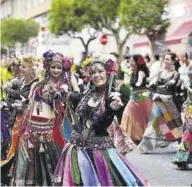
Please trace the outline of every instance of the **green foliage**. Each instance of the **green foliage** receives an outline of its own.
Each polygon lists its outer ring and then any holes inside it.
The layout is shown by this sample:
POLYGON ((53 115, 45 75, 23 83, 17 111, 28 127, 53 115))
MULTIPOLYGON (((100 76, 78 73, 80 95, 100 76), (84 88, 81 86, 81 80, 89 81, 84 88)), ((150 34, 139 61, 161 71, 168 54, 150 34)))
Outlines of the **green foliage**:
POLYGON ((19 19, 10 18, 3 20, 1 25, 2 37, 1 35, 2 43, 2 44, 9 47, 13 47, 17 41, 22 43, 27 42, 30 37, 39 35, 38 34, 39 28, 39 24, 35 21, 31 19, 26 19, 28 20, 19 19))
POLYGON ((122 22, 125 26, 125 27, 130 29, 132 33, 141 34, 145 34, 149 36, 152 31, 153 35, 154 33, 159 34, 164 33, 169 25, 169 19, 162 17, 165 12, 164 7, 168 4, 168 0, 122 0, 121 3, 120 14, 122 22))
MULTIPOLYGON (((53 33, 57 34, 69 33, 67 34, 73 35, 77 32, 81 32, 85 28, 93 28, 97 31, 103 32, 109 35, 114 36, 117 45, 119 58, 119 62, 121 62, 123 55, 123 47, 131 34, 146 34, 148 37, 153 36, 156 34, 164 33, 169 24, 168 19, 163 19, 164 8, 168 1, 169 0, 53 0, 50 12, 49 11, 50 28, 53 33), (127 32, 124 36, 120 35, 120 31, 124 28, 127 32)), ((87 50, 89 42, 85 45, 85 43, 81 37, 77 38, 81 39, 85 48, 87 50)))
POLYGON ((70 32, 79 32, 83 29, 91 24, 92 22, 91 18, 89 14, 91 14, 91 6, 90 1, 84 0, 79 1, 75 0, 69 0, 71 1, 63 0, 53 0, 52 2, 51 9, 49 12, 50 28, 52 32, 56 34, 60 34, 70 32))
POLYGON ((56 34, 60 34, 70 32, 79 32, 83 29, 87 27, 91 27, 97 29, 101 29, 104 27, 114 23, 116 21, 117 17, 117 11, 119 7, 120 1, 121 0, 107 0, 103 1, 99 0, 69 0, 71 1, 63 0, 53 0, 52 2, 51 9, 49 13, 50 27, 51 31, 56 34))

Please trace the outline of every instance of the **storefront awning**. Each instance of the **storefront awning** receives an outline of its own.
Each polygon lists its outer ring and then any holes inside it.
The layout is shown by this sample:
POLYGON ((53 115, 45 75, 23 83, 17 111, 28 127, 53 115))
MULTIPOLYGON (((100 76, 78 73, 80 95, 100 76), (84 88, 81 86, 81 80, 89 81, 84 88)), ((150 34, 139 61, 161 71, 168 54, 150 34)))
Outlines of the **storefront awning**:
POLYGON ((139 47, 148 46, 149 45, 149 41, 146 35, 143 35, 139 36, 134 44, 135 49, 136 48, 139 47))
MULTIPOLYGON (((166 37, 165 44, 168 45, 176 44, 181 43, 182 39, 183 39, 187 38, 190 33, 192 33, 192 20, 190 21, 185 22, 178 27, 174 33, 166 37)), ((149 41, 147 37, 148 36, 142 35, 141 36, 140 35, 134 44, 135 49, 136 48, 138 47, 149 46, 149 41)))
POLYGON ((166 37, 166 45, 170 45, 174 44, 181 43, 182 39, 183 39, 187 38, 190 33, 192 33, 192 21, 189 21, 185 22, 179 26, 177 30, 171 35, 166 37))

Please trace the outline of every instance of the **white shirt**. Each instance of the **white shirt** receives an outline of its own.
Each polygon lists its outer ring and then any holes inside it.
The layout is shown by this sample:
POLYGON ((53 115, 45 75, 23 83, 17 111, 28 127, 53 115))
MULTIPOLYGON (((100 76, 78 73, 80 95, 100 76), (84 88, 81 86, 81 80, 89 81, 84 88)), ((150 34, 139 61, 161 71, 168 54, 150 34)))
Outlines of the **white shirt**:
POLYGON ((178 71, 180 75, 181 84, 181 88, 184 89, 185 88, 186 90, 189 86, 190 82, 188 75, 189 73, 189 67, 185 65, 187 64, 182 64, 178 71))
POLYGON ((160 61, 154 61, 156 62, 152 63, 150 69, 149 68, 150 74, 148 80, 149 82, 150 87, 151 85, 156 84, 156 83, 158 79, 158 77, 162 67, 162 65, 160 61))

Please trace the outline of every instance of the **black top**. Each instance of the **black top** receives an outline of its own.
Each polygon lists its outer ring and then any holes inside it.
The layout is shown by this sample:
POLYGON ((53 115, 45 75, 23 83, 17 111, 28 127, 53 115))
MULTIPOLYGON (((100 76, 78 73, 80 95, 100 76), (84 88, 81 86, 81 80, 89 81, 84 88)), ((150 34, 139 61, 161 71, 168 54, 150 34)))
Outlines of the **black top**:
MULTIPOLYGON (((105 109, 102 113, 101 111, 100 104, 97 105, 99 106, 93 107, 89 106, 88 103, 89 100, 97 91, 93 89, 89 89, 85 94, 81 95, 81 99, 77 107, 76 113, 77 119, 78 117, 78 122, 74 127, 74 128, 79 134, 84 133, 86 132, 88 136, 107 136, 108 134, 107 129, 111 124, 113 120, 115 113, 110 107, 109 104, 110 104, 112 100, 108 98, 105 104, 105 109)), ((102 100, 101 99, 102 97, 103 96, 98 94, 98 99, 102 100)), ((79 94, 76 94, 78 99, 79 99, 79 94)), ((74 93, 73 96, 73 101, 75 100, 74 97, 74 93)), ((103 101, 99 101, 102 102, 104 102, 103 101)), ((70 99, 72 98, 71 96, 70 99)))
POLYGON ((156 93, 167 95, 173 95, 175 91, 176 85, 179 79, 179 73, 175 72, 177 73, 174 73, 171 77, 165 78, 159 78, 158 83, 157 81, 156 93))
POLYGON ((138 82, 139 75, 139 71, 134 71, 131 76, 130 84, 133 89, 134 90, 145 89, 146 87, 146 75, 144 78, 140 86, 136 86, 137 80, 138 82))

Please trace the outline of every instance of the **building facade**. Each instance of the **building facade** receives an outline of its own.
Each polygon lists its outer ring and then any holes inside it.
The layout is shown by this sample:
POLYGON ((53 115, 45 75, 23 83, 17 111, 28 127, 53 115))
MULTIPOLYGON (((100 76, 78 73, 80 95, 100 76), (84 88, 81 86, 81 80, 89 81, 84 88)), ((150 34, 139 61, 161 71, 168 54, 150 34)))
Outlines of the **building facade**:
MULTIPOLYGON (((192 59, 192 0, 170 0, 170 2, 166 9, 167 10, 169 19, 171 24, 167 31, 166 36, 165 34, 164 40, 160 40, 156 42, 157 47, 158 51, 159 54, 163 54, 167 49, 169 49, 179 55, 184 52, 187 52, 192 59)), ((148 40, 146 36, 139 36, 135 41, 133 45, 134 45, 134 52, 145 54, 146 53, 150 53, 149 41, 148 40)))
MULTIPOLYGON (((68 55, 73 56, 77 62, 81 60, 81 56, 84 51, 83 45, 81 44, 80 40, 70 38, 66 35, 58 37, 54 36, 49 30, 48 12, 49 12, 51 4, 51 0, 1 0, 1 20, 8 17, 21 18, 32 18, 39 22, 41 28, 37 40, 38 41, 36 46, 31 46, 30 44, 26 44, 24 49, 21 53, 34 53, 39 56, 42 55, 45 50, 51 49, 62 53, 68 55)), ((158 46, 158 53, 163 54, 168 49, 174 52, 179 53, 186 51, 192 56, 192 15, 192 0, 170 0, 170 2, 166 9, 167 9, 171 24, 167 31, 166 35, 164 40, 157 41, 156 45, 158 46)), ((131 53, 138 53, 143 54, 150 53, 149 41, 146 36, 131 36, 127 42, 125 46, 129 46, 131 53)), ((89 49, 90 52, 98 52, 105 53, 116 52, 117 50, 115 41, 113 37, 109 37, 107 45, 101 45, 100 40, 100 33, 99 37, 90 44, 89 49)), ((87 30, 85 29, 81 34, 86 41, 87 38, 87 30)), ((122 31, 122 35, 124 34, 122 31)))

